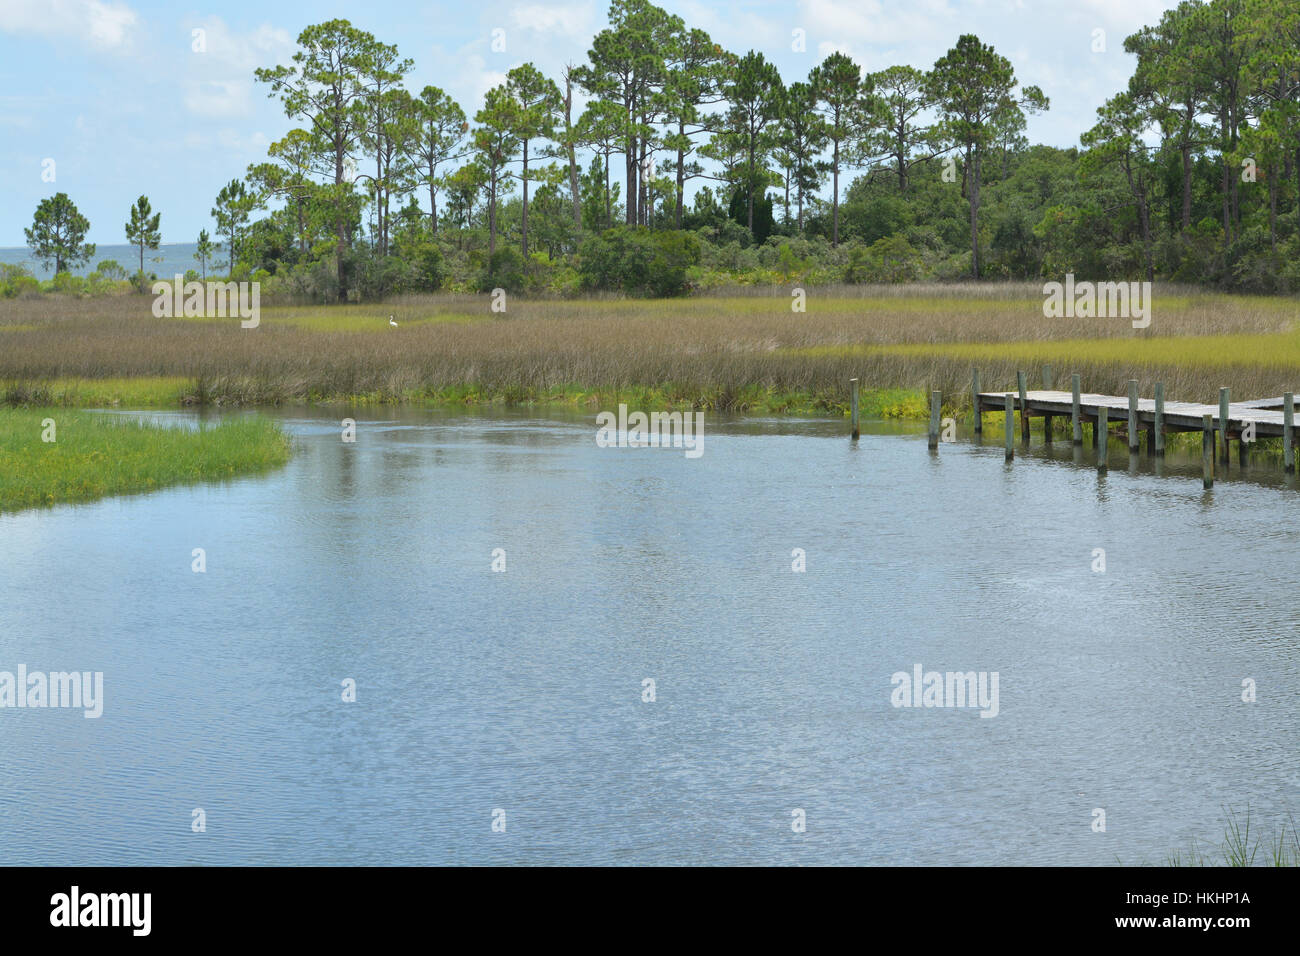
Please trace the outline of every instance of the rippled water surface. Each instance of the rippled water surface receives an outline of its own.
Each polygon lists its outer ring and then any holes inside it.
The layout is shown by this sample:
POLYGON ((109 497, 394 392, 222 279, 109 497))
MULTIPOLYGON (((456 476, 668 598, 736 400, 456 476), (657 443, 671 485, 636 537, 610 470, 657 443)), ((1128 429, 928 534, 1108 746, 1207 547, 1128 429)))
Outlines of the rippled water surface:
POLYGON ((461 415, 415 411, 360 413, 356 444, 341 443, 338 421, 310 411, 285 416, 299 449, 288 468, 271 475, 0 517, 0 669, 103 671, 106 704, 99 720, 71 710, 0 710, 0 863, 1141 863, 1223 837, 1224 806, 1244 808, 1269 825, 1300 809, 1300 638, 1296 606, 1300 496, 1270 465, 1204 493, 1197 463, 1172 457, 1158 477, 1114 447, 1105 479, 1064 445, 1004 464, 1002 449, 958 442, 929 455, 922 435, 879 426, 851 444, 838 421, 708 421, 704 456, 691 461, 680 450, 597 448, 592 416, 461 415), (892 674, 931 669, 999 673, 999 711, 891 707, 892 674), (206 550, 207 573, 191 571, 192 549, 206 550), (195 807, 206 811, 207 832, 190 831, 195 807), (792 832, 792 809, 806 811, 807 832, 792 832), (1093 809, 1106 810, 1106 833, 1092 832, 1093 809), (340 700, 346 678, 357 681, 356 703, 340 700), (806 552, 806 573, 791 571, 794 548, 806 552), (505 810, 506 833, 492 832, 493 810, 505 810), (490 569, 496 548, 506 551, 506 573, 490 569), (1257 701, 1242 702, 1243 679, 1255 681, 1257 701), (656 701, 642 701, 644 679, 654 678, 656 701))

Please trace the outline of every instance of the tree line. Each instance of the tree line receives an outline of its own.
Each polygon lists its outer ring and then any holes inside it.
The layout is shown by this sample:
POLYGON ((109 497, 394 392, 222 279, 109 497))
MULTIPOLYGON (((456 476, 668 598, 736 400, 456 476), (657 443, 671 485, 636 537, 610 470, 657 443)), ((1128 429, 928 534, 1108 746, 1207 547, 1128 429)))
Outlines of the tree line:
MULTIPOLYGON (((437 287, 452 260, 476 263, 487 283, 515 273, 601 262, 603 281, 618 287, 619 257, 647 255, 691 267, 703 257, 694 243, 761 247, 772 236, 816 241, 788 246, 839 264, 843 242, 871 244, 874 255, 952 262, 957 256, 969 277, 1046 274, 1060 269, 1207 277, 1226 284, 1285 285, 1300 233, 1300 11, 1294 0, 1187 0, 1123 42, 1138 62, 1127 88, 1106 101, 1076 150, 1029 146, 1026 117, 1050 106, 1041 89, 1020 84, 1009 61, 977 37, 965 34, 927 70, 903 64, 868 73, 844 53, 832 53, 801 79, 790 82, 757 50, 737 55, 647 0, 615 0, 583 63, 569 64, 553 79, 528 62, 511 69, 472 115, 435 85, 414 92, 404 85, 415 64, 397 49, 340 18, 305 28, 289 64, 255 70, 257 79, 297 125, 217 195, 211 212, 232 271, 315 275, 315 290, 342 299, 354 288, 392 292, 404 282, 437 287), (685 240, 617 235, 614 227, 653 234, 690 232, 685 240), (688 208, 686 194, 694 180, 705 180, 688 208)), ((43 204, 28 238, 38 252, 52 248, 62 269, 79 225, 65 196, 54 210, 43 204)), ((158 219, 141 196, 125 232, 142 249, 157 237, 158 219)))

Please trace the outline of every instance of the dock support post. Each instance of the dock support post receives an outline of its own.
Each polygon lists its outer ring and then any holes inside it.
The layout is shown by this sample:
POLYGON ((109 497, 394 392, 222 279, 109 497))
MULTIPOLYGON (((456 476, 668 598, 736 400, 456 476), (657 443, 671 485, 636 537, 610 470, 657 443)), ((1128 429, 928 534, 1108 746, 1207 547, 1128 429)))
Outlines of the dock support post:
POLYGON ((974 412, 974 421, 973 426, 975 435, 982 434, 982 410, 980 398, 980 385, 978 369, 972 369, 972 400, 974 412))
POLYGON ((855 441, 859 439, 860 432, 859 427, 859 382, 858 378, 851 378, 851 438, 855 441))
POLYGON ((941 391, 937 390, 931 390, 930 415, 928 441, 928 446, 932 451, 938 448, 939 441, 941 398, 941 391))
POLYGON ((1072 411, 1071 415, 1072 429, 1072 440, 1074 446, 1082 446, 1082 425, 1080 411, 1081 377, 1077 374, 1072 374, 1072 411))
POLYGON ((1220 408, 1219 423, 1222 461, 1226 464, 1230 461, 1230 452, 1228 434, 1228 423, 1230 400, 1230 389, 1223 386, 1220 390, 1219 403, 1220 408))
POLYGON ((1098 408, 1097 426, 1099 438, 1097 465, 1098 472, 1105 473, 1108 467, 1108 407, 1101 403, 1098 408))
POLYGON ((1030 427, 1028 411, 1026 373, 1018 370, 1017 377, 1020 407, 1021 430, 1023 443, 1027 445, 1030 440, 1030 427))
POLYGON ((1203 476, 1203 488, 1212 489, 1214 482, 1214 428, 1213 417, 1206 414, 1203 418, 1203 441, 1202 454, 1203 476))
POLYGON ((1284 405, 1283 411, 1284 417, 1283 446, 1284 454, 1284 469, 1286 473, 1295 473, 1294 436, 1294 393, 1288 392, 1283 395, 1284 405))
POLYGON ((1155 408, 1153 425, 1154 439, 1154 454, 1158 457, 1163 457, 1165 453, 1164 410, 1164 390, 1163 383, 1157 382, 1154 387, 1155 393, 1155 408))
POLYGON ((1014 429, 1013 413, 1015 402, 1013 393, 1006 393, 1005 398, 1005 461, 1012 461, 1014 457, 1014 445, 1013 441, 1014 429))
POLYGON ((1130 455, 1136 455, 1139 451, 1138 422, 1138 391, 1139 385, 1138 380, 1132 379, 1128 381, 1128 445, 1130 455))
MULTIPOLYGON (((1049 364, 1042 367, 1042 375, 1043 389, 1049 391, 1054 389, 1054 377, 1052 368, 1049 364)), ((1053 430, 1054 416, 1044 413, 1044 437, 1046 445, 1051 445, 1053 440, 1053 430)))

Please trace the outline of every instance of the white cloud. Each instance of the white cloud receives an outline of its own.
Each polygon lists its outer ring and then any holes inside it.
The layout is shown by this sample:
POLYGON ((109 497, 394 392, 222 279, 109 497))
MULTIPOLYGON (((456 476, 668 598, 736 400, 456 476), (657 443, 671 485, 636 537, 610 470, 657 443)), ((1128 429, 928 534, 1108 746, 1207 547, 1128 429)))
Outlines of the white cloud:
POLYGON ((136 12, 120 0, 5 0, 0 5, 0 32, 48 37, 75 37, 93 47, 108 50, 119 50, 130 46, 138 18, 136 12))
POLYGON ((512 21, 516 27, 544 34, 557 34, 586 41, 595 33, 595 4, 589 1, 581 4, 552 5, 533 3, 515 7, 512 11, 512 21))
POLYGON ((258 67, 270 67, 288 59, 293 49, 293 41, 288 31, 266 25, 244 34, 232 32, 220 17, 210 16, 191 27, 203 30, 204 52, 188 52, 186 64, 187 75, 183 83, 185 108, 193 114, 212 119, 241 117, 251 114, 255 80, 252 72, 258 67))

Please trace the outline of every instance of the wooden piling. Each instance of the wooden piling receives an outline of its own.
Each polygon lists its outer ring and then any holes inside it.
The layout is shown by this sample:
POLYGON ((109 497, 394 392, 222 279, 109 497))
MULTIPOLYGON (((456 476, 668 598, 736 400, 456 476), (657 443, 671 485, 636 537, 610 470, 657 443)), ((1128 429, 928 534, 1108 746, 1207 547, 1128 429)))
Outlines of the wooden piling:
POLYGON ((1005 461, 1012 461, 1014 457, 1014 445, 1013 441, 1014 431, 1013 413, 1015 401, 1013 393, 1006 393, 1005 398, 1005 461))
POLYGON ((858 440, 860 435, 859 422, 859 382, 858 378, 851 378, 851 436, 852 440, 858 440))
MULTIPOLYGON (((1043 427, 1045 444, 1051 445, 1053 440, 1053 434, 1054 416, 1046 412, 1043 417, 1043 427)), ((1054 377, 1051 365, 1042 365, 1042 380, 1044 390, 1053 390, 1054 386, 1054 377)))
POLYGON ((1082 424, 1080 412, 1081 378, 1079 374, 1072 374, 1072 411, 1071 415, 1072 427, 1072 441, 1075 446, 1082 446, 1082 424))
POLYGON ((982 407, 980 397, 980 382, 978 369, 972 369, 972 398, 974 413, 974 421, 973 425, 975 434, 982 434, 982 407))
POLYGON ((1099 438, 1097 464, 1098 471, 1102 473, 1106 472, 1108 468, 1108 409, 1104 404, 1098 407, 1097 432, 1099 438))
POLYGON ((1155 408, 1153 425, 1154 439, 1154 454, 1158 457, 1163 457, 1165 453, 1164 412, 1164 390, 1163 383, 1157 382, 1154 387, 1155 397, 1155 408))
POLYGON ((1226 464, 1230 461, 1230 452, 1228 434, 1229 422, 1228 424, 1230 401, 1230 389, 1223 386, 1220 390, 1220 398, 1219 405, 1220 409, 1219 422, 1222 461, 1226 464))
POLYGON ((1027 445, 1030 440, 1030 427, 1028 409, 1026 375, 1024 371, 1017 371, 1017 378, 1020 406, 1020 412, 1022 441, 1027 445))
POLYGON ((1212 415, 1204 415, 1203 420, 1203 444, 1202 453, 1203 475, 1203 488, 1208 489, 1213 488, 1214 478, 1214 424, 1212 415))
POLYGON ((1294 395, 1290 391, 1283 395, 1284 405, 1283 411, 1284 419, 1283 446, 1284 454, 1284 469, 1286 473, 1295 473, 1294 440, 1294 395))
POLYGON ((1132 379, 1128 381, 1128 420, 1127 424, 1128 438, 1128 446, 1130 455, 1136 455, 1139 450, 1138 419, 1138 391, 1139 385, 1138 380, 1132 379))
POLYGON ((928 436, 928 447, 932 450, 938 449, 939 439, 941 400, 941 391, 934 389, 931 393, 929 431, 928 436))

